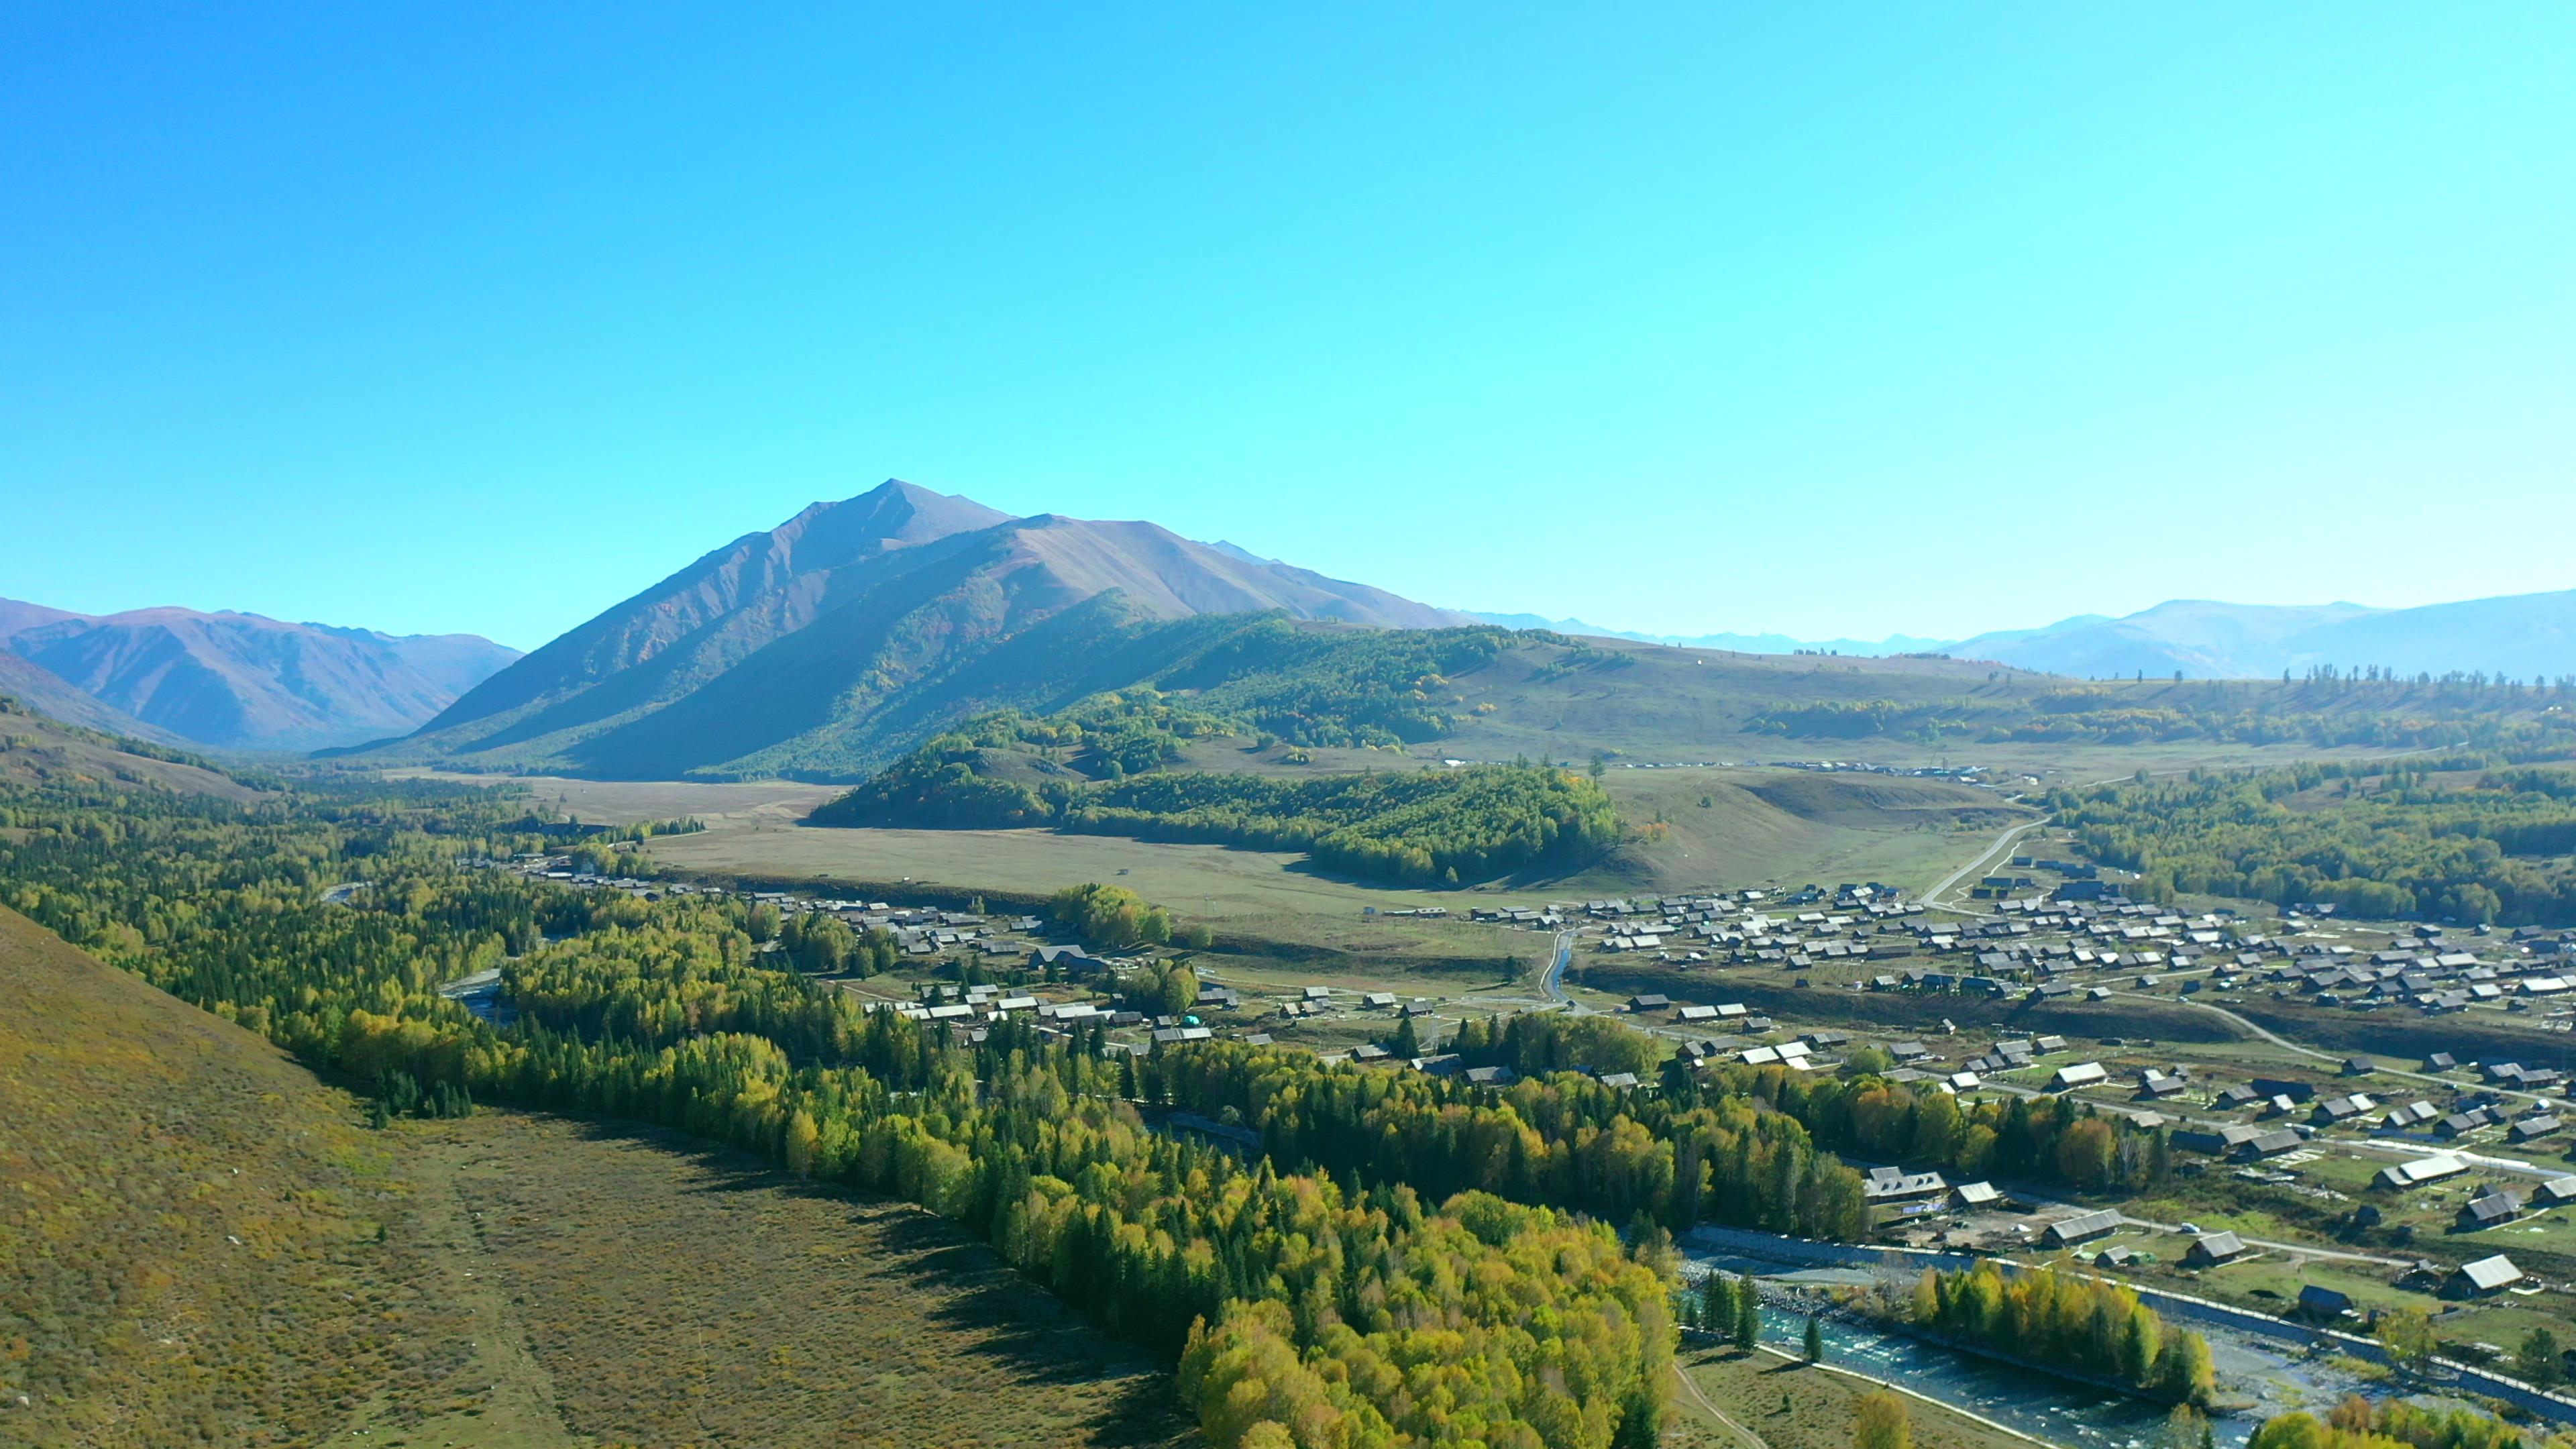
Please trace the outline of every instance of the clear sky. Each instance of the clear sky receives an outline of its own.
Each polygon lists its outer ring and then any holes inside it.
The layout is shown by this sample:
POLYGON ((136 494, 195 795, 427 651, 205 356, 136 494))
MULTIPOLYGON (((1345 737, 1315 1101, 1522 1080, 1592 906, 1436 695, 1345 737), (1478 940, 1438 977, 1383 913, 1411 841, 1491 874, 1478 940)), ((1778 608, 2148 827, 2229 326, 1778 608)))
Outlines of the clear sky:
POLYGON ((895 475, 1012 511, 1145 518, 1431 601, 1653 630, 1955 635, 2184 597, 2403 604, 2576 584, 2576 5, 1523 5, 823 6, 151 6, 25 1, 0 8, 0 594, 93 612, 162 602, 535 644, 734 536, 895 475))

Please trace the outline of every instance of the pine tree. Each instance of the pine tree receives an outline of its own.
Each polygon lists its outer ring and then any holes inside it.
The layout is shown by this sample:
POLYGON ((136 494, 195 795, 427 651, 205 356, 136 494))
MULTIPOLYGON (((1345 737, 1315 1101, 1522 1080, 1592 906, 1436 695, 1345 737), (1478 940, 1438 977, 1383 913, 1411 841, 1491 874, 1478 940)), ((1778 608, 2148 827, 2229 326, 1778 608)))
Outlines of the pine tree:
POLYGON ((1759 1293, 1749 1278, 1735 1284, 1736 1313, 1734 1331, 1734 1345, 1740 1352, 1751 1353, 1758 1347, 1761 1323, 1759 1293))
POLYGON ((1821 1362, 1824 1355, 1824 1343, 1820 1318, 1811 1313, 1806 1320, 1802 1355, 1804 1362, 1812 1364, 1821 1362))
POLYGON ((1737 1320, 1734 1285, 1723 1272, 1712 1270, 1701 1281, 1700 1321, 1710 1332, 1732 1332, 1737 1320))
POLYGON ((1411 1015, 1400 1016, 1398 1025, 1387 1045, 1389 1052, 1398 1059, 1409 1061, 1423 1055, 1416 1030, 1411 1015))

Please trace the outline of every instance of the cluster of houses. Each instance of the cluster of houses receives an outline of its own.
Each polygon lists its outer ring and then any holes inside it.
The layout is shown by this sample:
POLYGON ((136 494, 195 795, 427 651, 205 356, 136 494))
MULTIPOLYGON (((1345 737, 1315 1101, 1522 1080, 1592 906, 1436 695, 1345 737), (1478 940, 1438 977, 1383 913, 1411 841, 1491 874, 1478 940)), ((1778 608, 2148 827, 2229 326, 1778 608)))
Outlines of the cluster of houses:
POLYGON ((1812 884, 1787 893, 1753 890, 1632 900, 1613 898, 1553 904, 1546 908, 1495 908, 1472 911, 1473 919, 1553 931, 1570 926, 1596 938, 1596 949, 1606 953, 1648 952, 1675 963, 1746 962, 1802 967, 1822 959, 1862 959, 1872 954, 1871 927, 1924 909, 1907 903, 1898 889, 1877 883, 1844 883, 1831 889, 1812 884))

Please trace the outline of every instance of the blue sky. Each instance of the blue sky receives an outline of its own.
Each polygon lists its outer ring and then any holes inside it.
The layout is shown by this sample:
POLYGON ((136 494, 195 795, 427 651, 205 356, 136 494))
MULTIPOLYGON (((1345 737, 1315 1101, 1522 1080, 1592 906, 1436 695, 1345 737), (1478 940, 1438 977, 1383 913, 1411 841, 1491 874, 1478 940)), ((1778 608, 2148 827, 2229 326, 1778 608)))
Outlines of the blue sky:
POLYGON ((1150 519, 1431 601, 1665 631, 1955 635, 2184 597, 2395 604, 2576 586, 2564 543, 2576 533, 2576 7, 2546 5, 858 7, 154 7, 25 4, 0 15, 0 593, 93 612, 165 602, 414 631, 473 630, 528 648, 729 538, 896 475, 1013 511, 1150 519))

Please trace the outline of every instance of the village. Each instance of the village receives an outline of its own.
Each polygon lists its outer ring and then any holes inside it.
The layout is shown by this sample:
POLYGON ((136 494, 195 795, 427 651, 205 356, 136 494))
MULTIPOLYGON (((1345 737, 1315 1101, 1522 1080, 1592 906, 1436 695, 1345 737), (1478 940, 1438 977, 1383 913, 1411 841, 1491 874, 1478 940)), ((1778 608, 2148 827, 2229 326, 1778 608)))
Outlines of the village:
MULTIPOLYGON (((2568 1288, 2514 1261, 2576 1254, 2576 1176, 2564 1162, 2571 1085, 2547 1031, 2564 1031, 2566 934, 2381 927, 2293 911, 2271 930, 2224 908, 2189 913, 2130 900, 2088 865, 2024 855, 1945 909, 1873 882, 1475 908, 1474 922, 1549 938, 1563 970, 1529 988, 1413 994, 1330 981, 1231 981, 1197 970, 1186 1002, 1145 1000, 1152 968, 1190 956, 1167 948, 1098 953, 1061 938, 1042 917, 582 871, 559 855, 485 865, 639 897, 714 892, 892 937, 902 962, 895 973, 836 982, 874 1008, 949 1026, 972 1042, 1006 1019, 1129 1054, 1211 1039, 1302 1046, 1329 1060, 1455 1079, 1463 1089, 1507 1090, 1512 1067, 1469 1063, 1440 1046, 1468 1016, 1550 1008, 1603 1016, 1655 1039, 1662 1074, 1734 1066, 1801 1074, 1869 1070, 1888 1082, 1952 1096, 2058 1098, 2164 1132, 2183 1209, 2166 1221, 2138 1202, 2108 1208, 2022 1183, 1961 1179, 1920 1163, 1861 1164, 1881 1242, 1934 1252, 2076 1260, 2137 1282, 2365 1330, 2375 1312, 2403 1305, 2449 1316, 2568 1288), (2320 1051, 2294 1040, 2156 1038, 2154 1024, 2258 1001, 2307 1014, 2490 1019, 2533 1047, 2519 1053, 2320 1051), (2227 1211, 2248 1191, 2300 1210, 2227 1211), (2025 1017, 2057 1028, 2012 1030, 2025 1017)), ((1658 1072, 1596 1072, 1613 1089, 1656 1091, 1658 1072)), ((2529 1309, 2510 1307, 2487 1337, 2505 1343, 2529 1309)), ((1172 1123, 1222 1142, 1222 1124, 1172 1123)))

